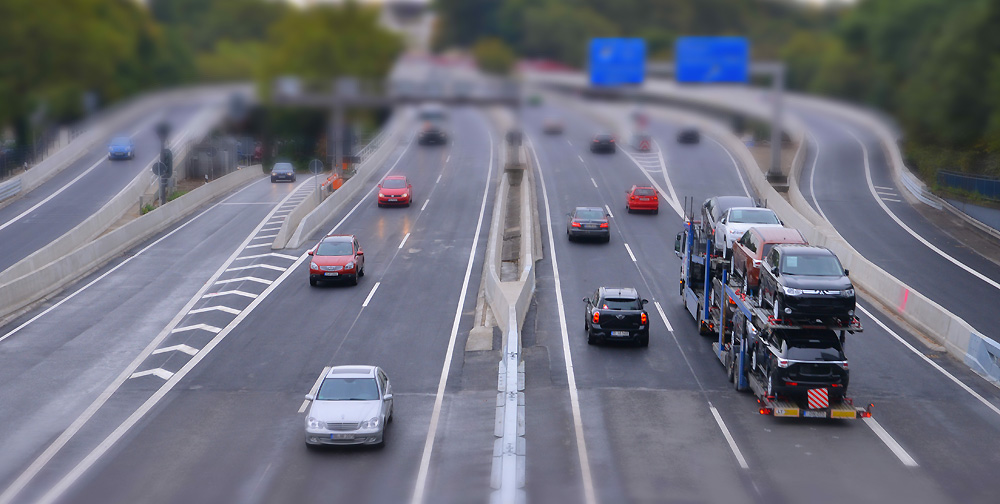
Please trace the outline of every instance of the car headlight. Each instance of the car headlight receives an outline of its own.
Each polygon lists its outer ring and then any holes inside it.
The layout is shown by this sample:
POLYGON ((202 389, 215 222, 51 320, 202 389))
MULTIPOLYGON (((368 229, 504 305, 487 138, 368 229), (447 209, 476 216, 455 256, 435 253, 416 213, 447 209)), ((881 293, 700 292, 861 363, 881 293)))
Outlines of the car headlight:
POLYGON ((844 289, 841 293, 842 296, 847 297, 853 297, 855 296, 855 292, 853 288, 844 289))
POLYGON ((781 286, 782 290, 784 294, 794 296, 800 295, 804 292, 800 289, 792 288, 784 286, 781 286))
POLYGON ((378 197, 382 198, 386 196, 384 194, 380 192, 378 195, 378 197))
POLYGON ((324 429, 325 427, 324 423, 317 419, 313 417, 308 417, 306 420, 306 424, 307 428, 312 429, 324 429))
POLYGON ((314 261, 310 263, 310 268, 316 270, 314 269, 319 269, 319 266, 314 261))
POLYGON ((380 417, 376 416, 360 424, 360 428, 365 429, 371 429, 378 428, 381 422, 380 417))
POLYGON ((344 266, 344 269, 349 269, 353 268, 355 264, 354 263, 353 261, 349 262, 344 266))
POLYGON ((402 197, 404 198, 408 196, 408 193, 405 192, 401 194, 401 198, 402 197))

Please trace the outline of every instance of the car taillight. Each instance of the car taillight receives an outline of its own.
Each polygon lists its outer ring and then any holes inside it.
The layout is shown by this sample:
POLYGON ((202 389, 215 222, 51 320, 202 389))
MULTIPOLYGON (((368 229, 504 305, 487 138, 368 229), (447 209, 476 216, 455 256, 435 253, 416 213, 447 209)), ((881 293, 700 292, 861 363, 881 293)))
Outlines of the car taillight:
POLYGON ((798 383, 796 382, 786 382, 786 385, 791 386, 798 386, 798 383))
POLYGON ((614 143, 615 141, 614 137, 613 139, 612 137, 610 140, 611 143, 614 143))
POLYGON ((600 224, 600 228, 608 228, 609 226, 609 224, 605 222, 600 224))
POLYGON ((581 224, 579 222, 575 222, 575 221, 571 223, 571 226, 577 228, 581 227, 581 224))
POLYGON ((645 325, 648 321, 648 318, 646 313, 641 313, 641 324, 645 325))
POLYGON ((598 311, 594 311, 592 318, 592 322, 596 324, 596 323, 600 323, 599 322, 600 313, 598 311))
POLYGON ((777 361, 778 367, 782 368, 786 368, 789 366, 789 362, 787 359, 783 359, 779 358, 777 361))

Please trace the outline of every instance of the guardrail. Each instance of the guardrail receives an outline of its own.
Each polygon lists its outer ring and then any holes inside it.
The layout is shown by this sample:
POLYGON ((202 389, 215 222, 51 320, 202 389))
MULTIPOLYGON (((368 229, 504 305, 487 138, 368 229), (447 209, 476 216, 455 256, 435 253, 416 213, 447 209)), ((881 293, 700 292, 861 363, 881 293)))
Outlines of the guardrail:
POLYGON ((12 180, 0 184, 0 201, 3 201, 7 199, 14 196, 20 192, 22 188, 22 182, 19 178, 12 180))

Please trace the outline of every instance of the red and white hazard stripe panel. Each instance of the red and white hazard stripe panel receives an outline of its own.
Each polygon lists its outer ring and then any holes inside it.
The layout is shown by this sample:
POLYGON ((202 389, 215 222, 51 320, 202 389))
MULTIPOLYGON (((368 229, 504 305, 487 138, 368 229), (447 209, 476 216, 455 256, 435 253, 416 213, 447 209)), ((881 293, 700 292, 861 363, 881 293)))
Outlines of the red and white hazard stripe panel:
POLYGON ((819 388, 817 389, 811 389, 807 391, 808 409, 824 409, 829 407, 829 394, 827 388, 819 388))

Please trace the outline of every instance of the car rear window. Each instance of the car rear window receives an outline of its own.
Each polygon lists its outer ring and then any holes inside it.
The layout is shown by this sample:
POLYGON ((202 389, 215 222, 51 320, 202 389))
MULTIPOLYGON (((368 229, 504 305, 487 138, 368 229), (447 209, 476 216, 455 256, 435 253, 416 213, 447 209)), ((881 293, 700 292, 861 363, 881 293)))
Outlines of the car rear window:
POLYGON ((604 213, 598 210, 577 210, 576 213, 576 218, 581 219, 586 219, 599 220, 604 219, 604 213))
POLYGON ((769 224, 779 224, 780 222, 772 211, 765 209, 749 209, 741 210, 737 209, 731 211, 729 215, 729 222, 738 223, 769 224))
POLYGON ((843 276, 843 269, 836 257, 828 255, 787 255, 782 256, 781 274, 816 276, 843 276))
POLYGON ((391 189, 404 188, 405 186, 405 181, 401 179, 386 179, 383 183, 381 187, 391 189))
POLYGON ((636 189, 635 194, 638 196, 654 196, 656 192, 652 189, 636 189))
POLYGON ((600 307, 601 309, 620 310, 640 310, 641 306, 638 299, 628 298, 605 298, 600 307))
POLYGON ((325 378, 318 392, 317 400, 345 401, 350 400, 358 400, 367 401, 379 399, 378 386, 374 378, 325 378))
POLYGON ((842 361, 846 359, 837 341, 824 339, 820 340, 798 340, 791 346, 787 349, 786 358, 791 360, 812 361, 842 361))
POLYGON ((345 256, 353 254, 353 247, 350 242, 338 241, 322 242, 317 250, 316 255, 325 256, 345 256))

